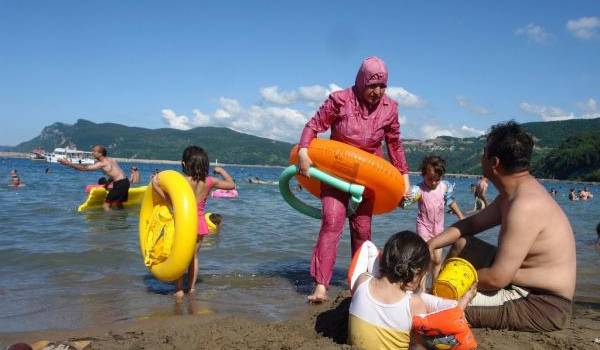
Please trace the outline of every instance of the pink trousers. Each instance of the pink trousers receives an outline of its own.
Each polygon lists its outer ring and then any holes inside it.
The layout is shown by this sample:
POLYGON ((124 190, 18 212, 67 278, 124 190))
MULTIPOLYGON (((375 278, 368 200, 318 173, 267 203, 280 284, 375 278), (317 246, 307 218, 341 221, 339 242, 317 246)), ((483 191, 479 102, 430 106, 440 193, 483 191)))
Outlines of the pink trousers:
MULTIPOLYGON (((349 198, 349 194, 342 192, 324 184, 321 185, 322 221, 318 239, 312 254, 310 271, 312 276, 316 283, 325 285, 328 289, 336 259, 338 245, 343 231, 346 215, 346 210, 349 198)), ((351 237, 351 249, 353 254, 358 250, 364 241, 371 239, 371 224, 373 205, 373 200, 368 198, 368 194, 365 194, 361 203, 354 214, 349 217, 351 237)))

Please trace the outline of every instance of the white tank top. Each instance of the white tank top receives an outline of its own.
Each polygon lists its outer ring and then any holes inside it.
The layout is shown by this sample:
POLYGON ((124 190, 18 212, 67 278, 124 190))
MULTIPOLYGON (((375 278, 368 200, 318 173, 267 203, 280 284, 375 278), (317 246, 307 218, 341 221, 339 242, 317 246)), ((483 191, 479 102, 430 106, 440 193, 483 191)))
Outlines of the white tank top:
POLYGON ((349 341, 351 345, 355 345, 362 349, 408 349, 410 338, 410 332, 412 324, 412 316, 410 310, 410 302, 413 292, 407 291, 405 296, 398 302, 391 304, 387 304, 377 301, 371 294, 369 290, 369 285, 372 279, 372 277, 357 287, 352 299, 349 312, 350 313, 349 326, 349 341))

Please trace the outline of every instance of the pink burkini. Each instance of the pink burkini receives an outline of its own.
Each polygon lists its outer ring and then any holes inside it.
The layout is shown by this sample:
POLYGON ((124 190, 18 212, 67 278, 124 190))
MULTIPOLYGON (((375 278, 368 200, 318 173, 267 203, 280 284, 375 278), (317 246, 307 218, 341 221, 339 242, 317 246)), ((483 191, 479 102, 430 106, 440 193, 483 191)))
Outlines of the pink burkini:
POLYGON ((416 228, 417 234, 427 241, 439 235, 444 229, 445 206, 453 203, 454 199, 452 195, 453 191, 453 186, 446 181, 441 181, 433 191, 424 183, 419 183, 420 194, 421 198, 418 202, 418 212, 416 222, 416 228))
POLYGON ((208 226, 206 222, 205 215, 205 207, 209 196, 208 195, 213 185, 213 180, 211 176, 206 176, 205 183, 207 187, 207 196, 202 200, 196 203, 197 207, 198 225, 198 236, 205 236, 209 234, 208 226))
MULTIPOLYGON (((400 137, 397 102, 384 95, 375 108, 370 110, 360 99, 365 88, 373 84, 387 84, 387 69, 383 61, 376 57, 369 57, 363 61, 356 77, 354 86, 331 94, 312 118, 306 123, 298 147, 307 147, 317 134, 331 128, 331 139, 349 144, 379 156, 383 157, 381 143, 385 140, 390 161, 404 175, 409 171, 400 137)), ((321 183, 322 221, 318 239, 311 258, 311 274, 315 281, 328 287, 336 258, 338 244, 343 231, 349 195, 321 183)), ((363 242, 371 239, 371 222, 373 203, 367 194, 355 213, 350 218, 351 243, 352 253, 359 249, 363 242)))

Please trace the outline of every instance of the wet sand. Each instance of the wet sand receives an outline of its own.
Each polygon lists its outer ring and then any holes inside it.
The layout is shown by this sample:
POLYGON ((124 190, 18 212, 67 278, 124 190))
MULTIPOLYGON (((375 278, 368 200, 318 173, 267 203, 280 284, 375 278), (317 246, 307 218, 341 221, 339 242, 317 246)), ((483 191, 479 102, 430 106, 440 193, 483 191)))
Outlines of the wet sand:
MULTIPOLYGON (((306 309, 287 320, 278 322, 256 320, 246 316, 234 315, 211 315, 175 316, 117 323, 107 326, 69 331, 55 331, 33 332, 8 335, 0 333, 0 342, 2 346, 21 341, 31 343, 41 340, 65 341, 86 340, 92 341, 89 349, 262 349, 351 349, 346 345, 348 312, 350 300, 348 292, 340 292, 335 299, 320 305, 307 305, 306 309)), ((561 331, 546 333, 531 333, 482 329, 473 329, 480 349, 600 349, 600 344, 594 341, 600 337, 600 304, 576 303, 574 309, 574 317, 569 327, 561 331)), ((52 327, 61 327, 58 323, 52 327)))

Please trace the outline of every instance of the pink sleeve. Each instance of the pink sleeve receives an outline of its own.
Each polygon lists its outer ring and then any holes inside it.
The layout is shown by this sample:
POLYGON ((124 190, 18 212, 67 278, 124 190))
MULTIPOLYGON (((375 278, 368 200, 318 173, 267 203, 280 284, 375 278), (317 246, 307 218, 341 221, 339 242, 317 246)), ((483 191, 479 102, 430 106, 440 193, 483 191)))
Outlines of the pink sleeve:
POLYGON ((299 143, 300 148, 308 147, 309 143, 314 139, 319 132, 323 132, 329 129, 339 113, 339 108, 336 104, 331 96, 321 105, 321 106, 315 114, 306 124, 301 136, 299 143))
POLYGON ((408 174, 409 168, 406 159, 404 150, 402 142, 400 138, 400 124, 399 126, 397 107, 393 114, 391 123, 385 127, 385 139, 389 157, 392 164, 403 174, 408 174))

